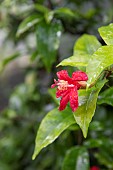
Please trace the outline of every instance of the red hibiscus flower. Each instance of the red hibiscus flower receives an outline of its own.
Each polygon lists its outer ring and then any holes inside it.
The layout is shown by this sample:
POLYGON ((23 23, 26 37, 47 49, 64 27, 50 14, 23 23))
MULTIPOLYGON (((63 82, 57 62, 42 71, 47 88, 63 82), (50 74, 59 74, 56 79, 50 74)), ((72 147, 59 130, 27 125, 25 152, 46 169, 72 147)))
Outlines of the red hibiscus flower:
POLYGON ((93 166, 89 169, 92 170, 100 170, 100 168, 96 166, 93 166))
POLYGON ((86 82, 88 79, 87 74, 81 71, 79 71, 73 72, 72 77, 73 78, 69 77, 67 70, 66 72, 66 70, 62 70, 58 72, 57 71, 58 82, 55 78, 54 80, 54 84, 51 85, 51 88, 55 88, 53 87, 57 86, 56 96, 57 98, 61 97, 59 109, 60 111, 65 109, 66 106, 68 102, 70 102, 70 106, 73 112, 78 108, 78 94, 77 90, 81 88, 82 87, 86 87, 86 82))

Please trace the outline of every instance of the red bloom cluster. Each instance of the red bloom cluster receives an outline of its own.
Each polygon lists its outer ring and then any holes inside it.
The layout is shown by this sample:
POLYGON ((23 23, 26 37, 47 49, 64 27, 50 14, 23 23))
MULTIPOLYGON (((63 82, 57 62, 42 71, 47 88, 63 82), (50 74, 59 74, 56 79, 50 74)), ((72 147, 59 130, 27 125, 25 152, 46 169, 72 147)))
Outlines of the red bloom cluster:
POLYGON ((96 166, 93 166, 89 169, 92 170, 100 170, 100 168, 96 166))
POLYGON ((82 87, 86 87, 86 82, 88 79, 88 78, 85 72, 79 71, 73 72, 72 77, 73 78, 69 77, 67 70, 66 72, 66 70, 62 70, 58 72, 57 71, 58 82, 55 78, 54 80, 54 84, 52 84, 51 88, 55 88, 53 87, 57 86, 56 96, 57 98, 61 97, 59 109, 60 111, 65 109, 66 106, 68 102, 70 102, 70 106, 73 112, 78 108, 78 94, 77 90, 81 88, 82 87))

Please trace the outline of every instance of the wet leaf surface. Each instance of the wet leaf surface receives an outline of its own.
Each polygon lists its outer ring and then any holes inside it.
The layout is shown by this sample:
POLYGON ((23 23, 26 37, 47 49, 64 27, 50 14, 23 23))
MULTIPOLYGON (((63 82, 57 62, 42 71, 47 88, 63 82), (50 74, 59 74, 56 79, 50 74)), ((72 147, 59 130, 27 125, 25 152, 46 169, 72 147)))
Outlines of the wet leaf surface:
POLYGON ((33 159, 35 159, 35 158, 42 149, 53 142, 61 133, 71 125, 75 123, 75 121, 70 109, 67 109, 61 112, 57 108, 53 110, 48 113, 43 120, 44 121, 42 121, 37 134, 36 141, 35 150, 33 155, 33 159))
POLYGON ((84 35, 79 38, 76 42, 74 46, 73 56, 72 56, 68 58, 63 60, 58 66, 62 65, 63 66, 68 66, 66 65, 72 66, 76 66, 74 67, 81 66, 87 66, 89 60, 91 56, 101 45, 98 40, 97 40, 95 36, 91 35, 84 34, 84 35))

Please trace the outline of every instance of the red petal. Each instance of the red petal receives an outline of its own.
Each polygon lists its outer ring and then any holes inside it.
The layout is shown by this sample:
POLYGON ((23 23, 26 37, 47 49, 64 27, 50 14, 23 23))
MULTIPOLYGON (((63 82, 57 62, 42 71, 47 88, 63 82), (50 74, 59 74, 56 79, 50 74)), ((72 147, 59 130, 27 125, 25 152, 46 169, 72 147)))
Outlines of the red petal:
POLYGON ((57 98, 64 96, 68 93, 69 93, 68 90, 57 90, 56 95, 57 98))
POLYGON ((65 109, 67 104, 69 101, 69 93, 65 93, 67 94, 65 95, 61 98, 60 103, 59 109, 60 111, 65 109))
POLYGON ((53 88, 57 85, 55 84, 53 84, 52 83, 51 88, 53 88))
POLYGON ((101 170, 98 168, 100 167, 94 166, 89 169, 91 170, 101 170))
POLYGON ((57 71, 57 75, 60 80, 70 81, 69 80, 71 79, 68 74, 67 70, 62 70, 58 72, 57 71))
POLYGON ((51 88, 55 88, 53 87, 57 86, 58 80, 57 82, 55 78, 54 80, 54 84, 51 85, 51 88))
POLYGON ((76 87, 72 89, 71 88, 70 97, 70 108, 71 106, 73 113, 78 107, 78 96, 77 87, 76 87))
POLYGON ((88 79, 88 77, 86 73, 81 71, 75 71, 77 72, 73 72, 72 77, 73 80, 78 81, 87 81, 88 79))

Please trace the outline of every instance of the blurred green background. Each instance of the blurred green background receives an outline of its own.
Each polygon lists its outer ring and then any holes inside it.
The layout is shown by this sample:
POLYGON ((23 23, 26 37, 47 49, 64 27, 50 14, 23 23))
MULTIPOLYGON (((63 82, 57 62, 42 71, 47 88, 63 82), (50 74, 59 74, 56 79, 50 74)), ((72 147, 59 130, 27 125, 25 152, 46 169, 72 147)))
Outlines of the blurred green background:
MULTIPOLYGON (((0 0, 0 170, 60 170, 62 166, 62 162, 65 156, 67 150, 73 146, 84 144, 85 147, 88 148, 90 160, 90 165, 99 165, 103 169, 108 169, 113 170, 113 118, 112 114, 113 110, 111 106, 106 105, 98 106, 96 112, 93 122, 91 124, 88 138, 84 141, 79 127, 71 127, 62 134, 53 144, 42 150, 38 157, 33 162, 31 158, 34 148, 37 130, 42 119, 47 113, 56 106, 52 97, 53 93, 49 89, 58 70, 63 68, 56 68, 56 65, 63 59, 72 56, 73 46, 78 37, 85 33, 96 35, 100 42, 104 45, 103 41, 100 37, 98 31, 99 27, 113 22, 113 0, 100 0, 102 1, 95 0, 89 1, 91 0, 0 0)), ((70 73, 75 69, 68 66, 68 70, 70 73)), ((113 86, 113 81, 110 77, 110 85, 113 86)))

